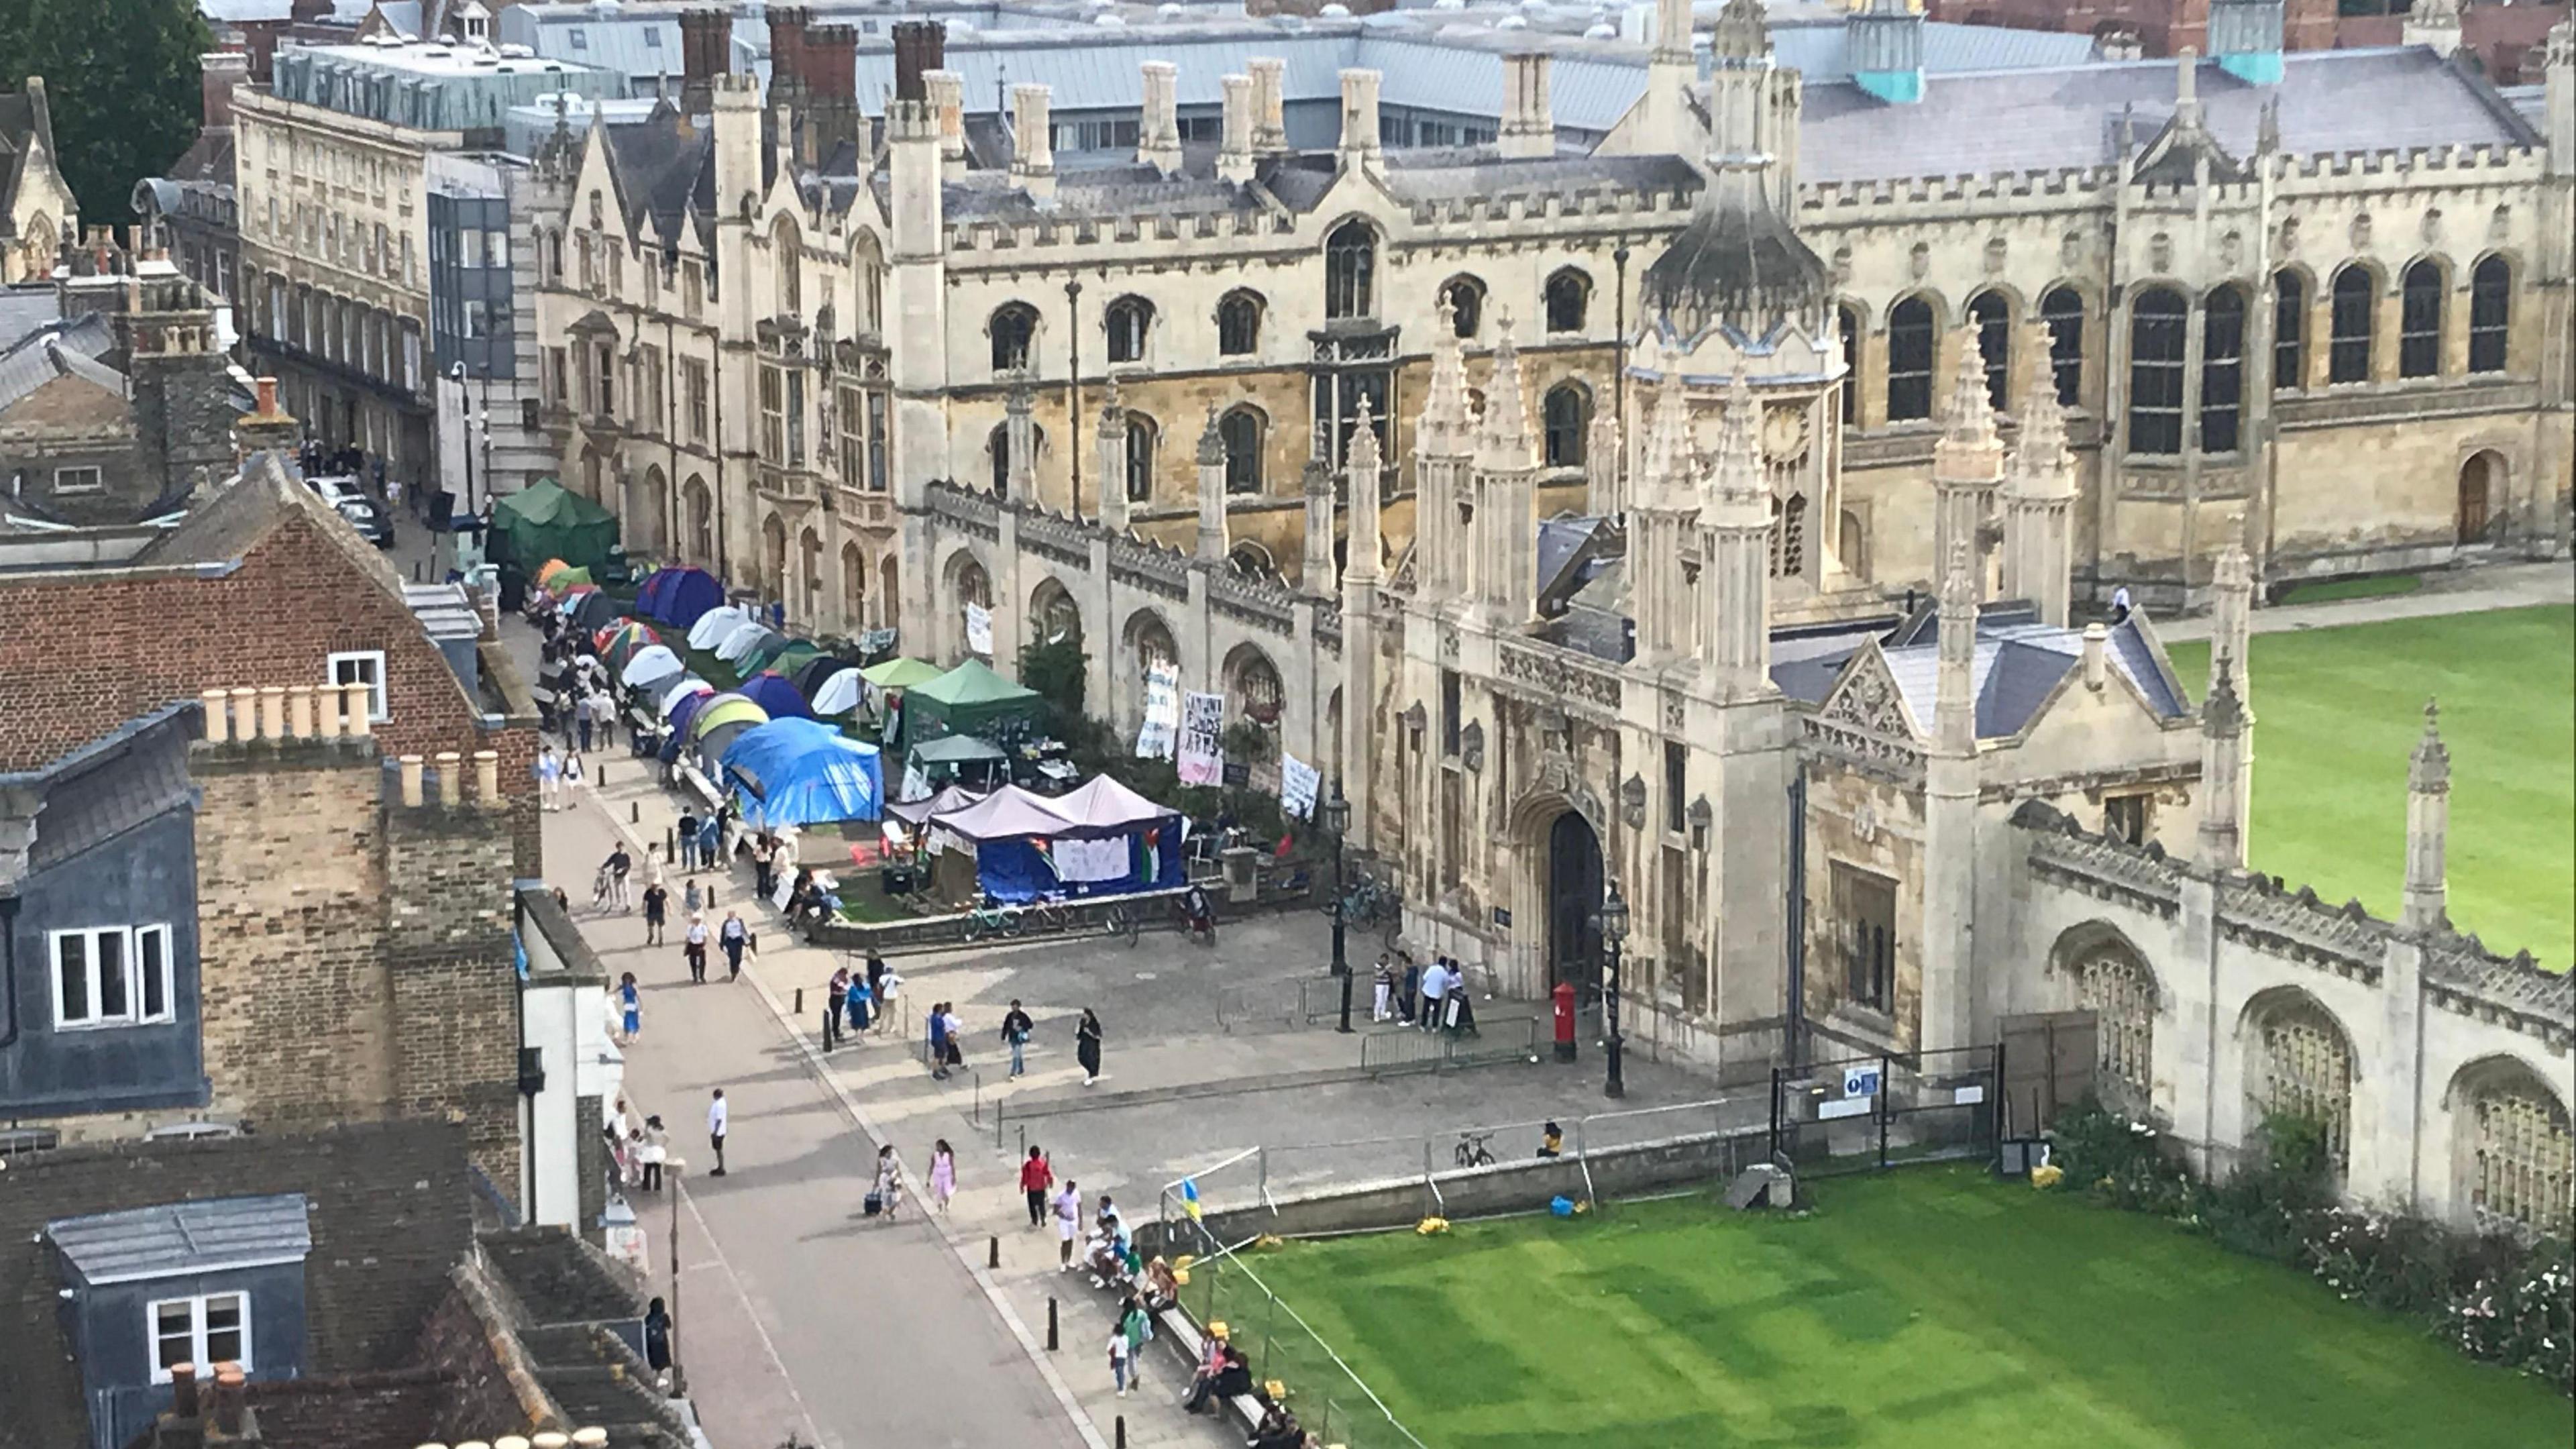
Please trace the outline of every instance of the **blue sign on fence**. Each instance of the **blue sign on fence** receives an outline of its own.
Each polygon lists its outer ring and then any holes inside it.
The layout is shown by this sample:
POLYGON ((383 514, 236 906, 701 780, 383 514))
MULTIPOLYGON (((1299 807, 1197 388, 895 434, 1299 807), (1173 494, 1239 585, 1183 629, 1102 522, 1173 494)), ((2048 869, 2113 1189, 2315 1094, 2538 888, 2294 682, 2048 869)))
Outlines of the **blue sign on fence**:
POLYGON ((1865 1098, 1877 1096, 1881 1086, 1881 1071, 1879 1066, 1873 1065, 1846 1067, 1843 1075, 1844 1097, 1849 1098, 1865 1098))

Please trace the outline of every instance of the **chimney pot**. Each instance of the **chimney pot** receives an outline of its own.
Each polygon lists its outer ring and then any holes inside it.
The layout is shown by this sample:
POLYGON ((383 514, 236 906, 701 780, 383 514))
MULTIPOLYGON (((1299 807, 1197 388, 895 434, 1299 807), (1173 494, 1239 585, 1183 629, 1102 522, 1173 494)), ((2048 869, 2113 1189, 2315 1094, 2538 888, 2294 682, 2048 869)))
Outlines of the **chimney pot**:
POLYGON ((183 1419, 196 1419, 201 1412, 195 1365, 185 1362, 171 1366, 173 1393, 173 1413, 183 1419))
POLYGON ((261 738, 275 740, 285 737, 285 707, 286 689, 282 686, 266 686, 258 690, 261 738))
POLYGON ((608 1434, 604 1428, 594 1426, 577 1429, 572 1436, 572 1443, 576 1449, 606 1449, 608 1442, 608 1434))
POLYGON ((226 1435, 242 1434, 245 1403, 245 1376, 237 1363, 225 1362, 217 1366, 214 1394, 216 1428, 226 1435))
POLYGON ((474 753, 477 798, 487 806, 496 806, 501 803, 499 783, 498 752, 493 750, 481 750, 474 753))
POLYGON ((209 689, 202 692, 202 709, 205 741, 219 745, 230 740, 229 693, 222 689, 209 689))
POLYGON ((1054 173, 1051 136, 1051 91, 1047 85, 1023 83, 1012 86, 1014 155, 1010 170, 1015 180, 1034 201, 1051 201, 1054 195, 1054 173))
POLYGON ((1138 155, 1139 163, 1153 165, 1166 177, 1178 172, 1183 161, 1177 122, 1177 67, 1168 61, 1146 61, 1141 66, 1142 94, 1142 119, 1138 155))
POLYGON ((351 683, 343 689, 348 736, 359 738, 368 737, 372 731, 372 691, 364 683, 351 683))
POLYGON ((1254 58, 1248 63, 1252 84, 1252 119, 1251 150, 1258 155, 1287 150, 1287 141, 1284 125, 1284 60, 1273 57, 1254 58))
POLYGON ((400 800, 405 807, 421 807, 424 803, 424 758, 417 754, 407 754, 399 758, 400 800))
POLYGON ((2107 665, 2107 629, 2103 624, 2096 622, 2086 626, 2083 634, 2082 653, 2082 667, 2084 683, 2088 689, 2100 691, 2105 685, 2107 665))
POLYGON ((295 738, 312 738, 316 734, 315 721, 315 688, 308 685, 300 685, 289 688, 289 736, 295 738))
POLYGON ((465 798, 461 766, 462 756, 459 751, 440 751, 433 756, 437 772, 438 802, 451 806, 463 805, 465 798))
POLYGON ((1255 83, 1250 76, 1237 74, 1222 77, 1222 126, 1217 171, 1221 179, 1238 182, 1249 180, 1253 173, 1254 93, 1255 83))
POLYGON ((1504 106, 1497 147, 1502 155, 1514 158, 1543 158, 1555 154, 1555 135, 1550 94, 1550 57, 1542 51, 1509 55, 1504 61, 1505 89, 1504 106))

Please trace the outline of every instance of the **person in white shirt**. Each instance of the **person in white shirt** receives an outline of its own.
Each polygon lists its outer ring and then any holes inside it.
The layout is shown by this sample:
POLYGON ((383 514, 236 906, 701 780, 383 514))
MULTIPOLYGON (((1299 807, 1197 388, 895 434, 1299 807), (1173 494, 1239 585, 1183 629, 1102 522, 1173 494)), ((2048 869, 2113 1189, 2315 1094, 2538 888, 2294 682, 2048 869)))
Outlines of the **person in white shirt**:
POLYGON ((1421 1029, 1428 1031, 1437 1030, 1441 1023, 1444 1000, 1450 985, 1450 976, 1444 960, 1436 958, 1433 964, 1423 975, 1421 987, 1425 1005, 1420 1017, 1421 1029))
POLYGON ((716 1165, 710 1174, 711 1178, 727 1176, 724 1155, 729 1113, 723 1089, 717 1087, 714 1091, 708 1113, 708 1130, 716 1165))

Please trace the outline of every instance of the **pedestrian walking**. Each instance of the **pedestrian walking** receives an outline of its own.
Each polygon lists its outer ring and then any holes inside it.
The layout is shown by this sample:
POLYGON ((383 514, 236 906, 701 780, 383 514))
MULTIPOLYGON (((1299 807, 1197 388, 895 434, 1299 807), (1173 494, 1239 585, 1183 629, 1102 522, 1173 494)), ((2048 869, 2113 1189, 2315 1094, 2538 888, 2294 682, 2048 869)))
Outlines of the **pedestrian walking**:
POLYGON ((939 1139, 935 1141, 929 1179, 933 1210, 945 1216, 956 1189, 956 1173, 953 1149, 945 1139, 939 1139))
POLYGON ((1071 1272, 1075 1266, 1073 1261, 1074 1247, 1081 1233, 1081 1204, 1077 1183, 1068 1178, 1052 1200, 1051 1208, 1059 1239, 1060 1271, 1071 1272))
POLYGON ((657 1374, 667 1374, 671 1365, 670 1342, 671 1319, 662 1297, 652 1297, 644 1321, 645 1353, 649 1367, 657 1374))
POLYGON ((594 702, 596 695, 586 694, 576 699, 573 709, 578 751, 586 753, 593 748, 593 722, 596 709, 594 702))
POLYGON ((718 942, 728 961, 729 981, 739 978, 743 954, 749 939, 749 930, 736 911, 729 910, 718 931, 718 942))
POLYGON ((952 1069, 963 1069, 962 1038, 963 1034, 962 1021, 957 1013, 953 1001, 939 1007, 943 1023, 943 1033, 946 1044, 946 1065, 952 1069))
POLYGON ((646 1191, 659 1191, 662 1186, 664 1167, 668 1158, 668 1131, 659 1115, 648 1115, 643 1131, 643 1147, 641 1155, 643 1167, 642 1188, 646 1191))
POLYGON ((713 1093, 707 1119, 709 1136, 716 1165, 709 1175, 714 1178, 728 1175, 724 1156, 729 1118, 729 1111, 723 1088, 715 1088, 713 1093))
POLYGON ((876 981, 876 1013, 877 1029, 881 1032, 895 1018, 895 1008, 903 978, 889 968, 876 981))
POLYGON ((850 974, 846 966, 836 969, 827 986, 826 1000, 827 1004, 823 1025, 823 1049, 828 1052, 838 1046, 842 1033, 842 1025, 850 984, 850 974))
POLYGON ((684 912, 694 917, 700 912, 702 905, 710 903, 701 893, 699 884, 692 875, 685 884, 683 906, 684 912))
POLYGON ((647 886, 642 895, 647 945, 664 945, 670 892, 658 880, 647 886))
POLYGON ((1130 1382, 1131 1345, 1123 1326, 1113 1327, 1108 1339, 1109 1362, 1117 1397, 1126 1398, 1130 1382))
POLYGON ((692 871, 699 868, 698 834, 699 821, 692 809, 684 808, 677 822, 675 833, 682 871, 692 871))
POLYGON ((629 887, 629 879, 632 869, 632 859, 622 842, 613 847, 602 868, 607 878, 607 903, 622 913, 632 909, 629 887))
POLYGON ((1143 1362, 1143 1349, 1153 1336, 1150 1317, 1146 1313, 1138 1296, 1132 1290, 1124 1296, 1119 1317, 1119 1329, 1128 1349, 1128 1387, 1141 1389, 1141 1370, 1143 1362))
POLYGON ((1382 953, 1377 962, 1374 980, 1373 1009, 1373 1021, 1381 1023, 1388 1021, 1392 1014, 1392 1002, 1395 980, 1390 954, 1382 953))
POLYGON ((1087 1088, 1101 1078, 1101 1024, 1093 1011, 1086 1006, 1081 1013, 1077 1028, 1077 1058, 1086 1075, 1084 1084, 1087 1088))
POLYGON ((946 1003, 934 1003, 926 1018, 927 1058, 932 1068, 931 1076, 936 1080, 945 1080, 949 1076, 947 1023, 949 1019, 945 1009, 946 1003))
POLYGON ((1001 1026, 1001 1035, 1010 1052, 1009 1078, 1017 1078, 1025 1073, 1024 1056, 1025 1047, 1033 1031, 1033 1021, 1025 1011, 1019 999, 1013 999, 1001 1026))
POLYGON ((536 772, 540 790, 541 810, 553 811, 561 808, 561 788, 563 776, 563 766, 550 743, 542 748, 536 767, 536 772))
POLYGON ((693 910, 689 924, 684 933, 684 953, 692 983, 703 984, 706 979, 708 938, 709 934, 701 912, 693 910))
POLYGON ((623 973, 618 990, 623 1038, 626 1042, 633 1042, 640 1034, 640 994, 636 976, 631 972, 623 973))
POLYGON ((872 1027, 875 1005, 869 984, 864 977, 854 976, 849 980, 846 1004, 850 1031, 854 1035, 863 1036, 872 1027))
POLYGON ((879 1199, 883 1215, 890 1221, 896 1216, 902 1194, 902 1165, 895 1145, 888 1143, 879 1149, 873 1195, 879 1199))
POLYGON ((1032 1145, 1020 1169, 1020 1185, 1025 1197, 1030 1229, 1037 1229, 1044 1221, 1048 1194, 1053 1182, 1051 1165, 1044 1155, 1041 1147, 1032 1145))

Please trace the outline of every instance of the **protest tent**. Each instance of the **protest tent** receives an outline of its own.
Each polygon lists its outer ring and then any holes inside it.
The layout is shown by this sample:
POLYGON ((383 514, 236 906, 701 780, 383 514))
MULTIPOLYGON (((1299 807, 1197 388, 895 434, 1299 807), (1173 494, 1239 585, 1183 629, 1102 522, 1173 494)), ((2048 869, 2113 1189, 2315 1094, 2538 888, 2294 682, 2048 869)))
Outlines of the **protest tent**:
POLYGON ((928 821, 934 816, 961 810, 983 798, 983 793, 957 785, 951 785, 924 799, 890 803, 884 807, 887 815, 917 827, 928 821))
POLYGON ((595 630, 608 626, 621 616, 620 605, 611 596, 594 588, 581 596, 566 613, 566 622, 580 629, 595 630))
POLYGON ((1123 829, 1130 826, 1177 819, 1178 811, 1146 798, 1104 773, 1052 801, 1055 809, 1087 827, 1097 829, 1123 829))
POLYGON ((661 643, 659 633, 646 625, 629 619, 601 630, 594 639, 599 651, 610 663, 621 666, 643 648, 661 643))
POLYGON ((649 576, 639 592, 638 605, 641 615, 677 628, 690 629, 702 616, 723 606, 724 592, 722 585, 706 571, 691 567, 664 568, 649 576))
MULTIPOLYGON (((570 570, 572 566, 560 558, 550 558, 537 569, 532 577, 537 587, 547 589, 554 587, 559 576, 570 570)), ((585 578, 578 582, 591 582, 585 578)))
POLYGON ((771 639, 779 637, 774 631, 756 621, 747 620, 730 631, 714 649, 719 660, 737 664, 771 639))
POLYGON ((854 711, 861 701, 862 671, 843 667, 827 676, 811 692, 809 698, 815 714, 820 717, 834 717, 854 711))
POLYGON ((1043 701, 1036 692, 1008 681, 979 660, 971 659, 926 684, 911 687, 906 697, 905 741, 918 742, 953 734, 973 734, 989 738, 1004 735, 1010 725, 1033 723, 1043 710, 1043 701))
POLYGON ((788 678, 772 671, 760 673, 744 681, 739 689, 743 696, 757 704, 774 720, 791 718, 811 719, 812 713, 804 696, 788 678))
POLYGON ((685 665, 668 647, 655 643, 637 650, 623 667, 620 677, 623 684, 633 688, 650 688, 674 677, 685 674, 685 665))
POLYGON ((674 745, 683 740, 693 737, 692 730, 696 718, 719 699, 724 697, 710 689, 704 692, 686 695, 671 704, 666 713, 672 732, 671 740, 674 745))
POLYGON ((885 690, 913 689, 939 679, 944 672, 936 666, 910 657, 896 657, 868 667, 859 672, 863 681, 885 690))
POLYGON ((723 606, 706 612, 688 627, 687 640, 689 647, 700 650, 714 650, 740 625, 751 620, 751 611, 739 606, 723 606))
POLYGON ((685 729, 688 741, 698 754, 700 769, 712 779, 720 776, 722 755, 731 743, 747 730, 770 722, 767 714, 754 702, 738 693, 728 693, 713 697, 695 713, 685 729))
POLYGON ((841 737, 835 730, 808 719, 779 719, 744 730, 722 754, 724 782, 733 789, 743 822, 767 829, 856 820, 879 820, 883 805, 882 774, 877 748, 841 737))
POLYGON ((543 587, 560 590, 581 586, 595 586, 597 582, 590 568, 565 566, 555 572, 543 587))
POLYGON ((808 657, 803 657, 793 663, 792 667, 783 662, 771 666, 791 679, 808 699, 812 699, 826 681, 847 667, 845 661, 819 651, 808 657))
POLYGON ((513 560, 561 560, 578 569, 607 563, 619 540, 616 515, 548 478, 498 500, 492 507, 493 531, 501 541, 505 558, 513 560))
POLYGON ((951 735, 913 747, 907 758, 908 766, 922 770, 926 778, 937 784, 971 778, 987 786, 994 782, 1008 756, 1003 749, 979 737, 966 735, 951 735))
POLYGON ((983 891, 1003 901, 1026 901, 1052 891, 1074 896, 1127 892, 1181 884, 1182 866, 1177 813, 1156 807, 1120 787, 1086 794, 1081 808, 1091 811, 1097 820, 1087 820, 1065 808, 1073 795, 1051 800, 1007 784, 972 806, 931 817, 929 823, 975 844, 979 885, 983 891), (1137 806, 1159 813, 1142 816, 1137 806))
POLYGON ((809 641, 779 635, 739 661, 743 674, 748 675, 772 670, 790 678, 807 661, 822 654, 821 649, 809 641))
POLYGON ((711 683, 691 673, 680 680, 659 686, 657 710, 666 720, 671 718, 679 705, 688 697, 713 695, 717 692, 711 683))

